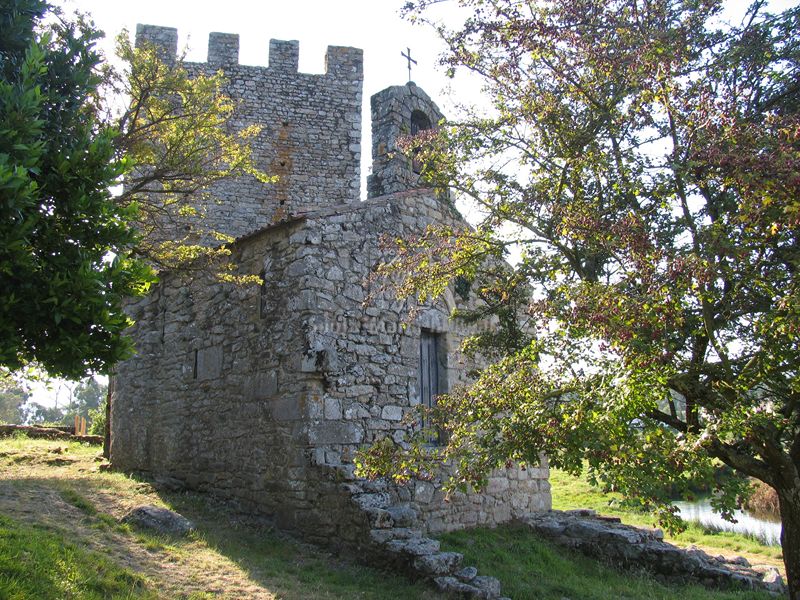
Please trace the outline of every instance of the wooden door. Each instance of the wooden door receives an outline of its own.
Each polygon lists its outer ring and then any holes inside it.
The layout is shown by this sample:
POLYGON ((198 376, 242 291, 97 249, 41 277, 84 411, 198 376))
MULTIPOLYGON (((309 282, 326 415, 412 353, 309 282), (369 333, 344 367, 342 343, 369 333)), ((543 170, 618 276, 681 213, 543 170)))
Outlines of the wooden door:
POLYGON ((439 388, 438 336, 432 331, 422 330, 420 340, 420 369, 419 373, 420 389, 420 400, 423 405, 427 407, 431 407, 435 406, 435 397, 440 393, 439 388))

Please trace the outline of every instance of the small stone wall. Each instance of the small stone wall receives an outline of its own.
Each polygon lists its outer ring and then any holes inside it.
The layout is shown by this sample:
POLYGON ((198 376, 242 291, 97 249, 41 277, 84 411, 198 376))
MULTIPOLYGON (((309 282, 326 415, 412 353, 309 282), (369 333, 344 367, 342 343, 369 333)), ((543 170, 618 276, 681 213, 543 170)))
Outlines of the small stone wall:
POLYGON ((597 516, 592 510, 572 511, 550 511, 532 515, 522 519, 536 533, 560 545, 577 550, 592 557, 619 566, 638 569, 645 569, 668 581, 678 583, 694 582, 710 587, 728 587, 763 590, 782 594, 786 589, 776 568, 768 566, 751 566, 744 557, 729 559, 719 555, 715 557, 693 547, 685 550, 663 541, 662 530, 640 528, 621 524, 618 518, 597 516))
POLYGON ((0 437, 7 437, 19 433, 31 438, 71 441, 83 442, 91 444, 102 444, 104 440, 103 436, 91 435, 73 435, 74 428, 70 427, 44 427, 17 425, 0 425, 0 437))

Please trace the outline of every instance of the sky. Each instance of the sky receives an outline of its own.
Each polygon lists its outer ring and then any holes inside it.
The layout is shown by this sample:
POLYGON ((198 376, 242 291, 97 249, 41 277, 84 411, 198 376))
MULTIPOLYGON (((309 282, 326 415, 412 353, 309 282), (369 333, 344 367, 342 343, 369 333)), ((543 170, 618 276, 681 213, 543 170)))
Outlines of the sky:
MULTIPOLYGON (((362 196, 370 162, 369 96, 389 86, 408 82, 407 60, 400 55, 409 48, 418 65, 412 65, 412 79, 434 99, 446 115, 453 114, 454 101, 470 103, 479 100, 477 83, 462 76, 451 82, 437 64, 437 58, 444 48, 432 28, 422 25, 413 25, 401 18, 399 12, 406 0, 225 0, 214 2, 198 0, 52 0, 68 11, 77 10, 91 15, 97 27, 107 35, 101 47, 107 55, 113 55, 114 37, 124 29, 134 34, 137 23, 174 27, 178 29, 179 49, 186 49, 188 61, 206 61, 208 36, 210 32, 237 33, 240 37, 240 64, 267 66, 269 39, 298 40, 300 44, 299 68, 301 72, 324 73, 324 56, 328 45, 357 47, 364 51, 364 98, 362 118, 362 196), (448 95, 448 87, 453 84, 455 93, 448 95)), ((726 16, 734 19, 743 12, 750 0, 727 0, 726 16)), ((51 405, 55 394, 35 385, 34 401, 51 405)), ((797 0, 772 0, 769 4, 774 11, 797 5, 797 0)), ((444 3, 438 15, 447 17, 454 3, 444 3)))
MULTIPOLYGON (((99 44, 107 56, 113 55, 115 37, 125 28, 133 35, 138 23, 178 28, 178 49, 185 49, 187 61, 206 62, 209 32, 237 33, 240 38, 240 64, 267 66, 269 39, 298 40, 300 44, 299 71, 309 73, 323 73, 327 45, 356 47, 364 50, 364 110, 362 116, 362 182, 366 177, 370 165, 369 96, 389 86, 405 84, 408 80, 408 61, 400 55, 409 48, 418 65, 412 65, 412 79, 446 110, 448 103, 442 92, 449 82, 436 66, 436 58, 443 48, 433 31, 420 25, 413 26, 400 17, 399 12, 405 0, 228 0, 213 2, 202 0, 53 0, 67 11, 78 11, 90 14, 96 26, 106 34, 106 39, 99 44)), ((50 406, 57 402, 62 405, 70 394, 61 381, 57 379, 49 388, 39 383, 32 384, 33 401, 50 406)))
POLYGON ((237 33, 240 37, 240 62, 244 64, 267 65, 269 38, 300 41, 300 71, 311 73, 324 72, 324 56, 327 45, 352 46, 364 49, 366 97, 390 85, 404 84, 408 79, 407 62, 400 54, 409 47, 419 64, 413 71, 414 82, 434 93, 445 83, 443 75, 435 70, 434 63, 439 47, 434 33, 429 29, 407 23, 398 15, 404 0, 264 0, 260 1, 230 0, 211 2, 200 0, 139 0, 134 2, 115 0, 62 0, 61 4, 67 8, 73 7, 91 14, 97 26, 112 38, 124 28, 133 33, 137 23, 177 27, 179 37, 179 48, 188 47, 188 60, 205 62, 209 32, 237 33))

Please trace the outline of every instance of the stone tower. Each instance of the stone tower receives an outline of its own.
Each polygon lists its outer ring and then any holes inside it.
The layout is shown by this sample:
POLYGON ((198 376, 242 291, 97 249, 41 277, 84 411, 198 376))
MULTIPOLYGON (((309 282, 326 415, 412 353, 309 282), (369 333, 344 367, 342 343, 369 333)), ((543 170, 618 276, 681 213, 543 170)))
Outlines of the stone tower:
POLYGON ((368 197, 373 198, 396 192, 422 187, 419 173, 420 169, 412 156, 408 156, 398 149, 397 142, 398 138, 436 127, 444 117, 438 107, 422 89, 411 82, 405 85, 389 87, 372 96, 371 100, 372 138, 372 155, 373 161, 372 172, 367 181, 368 197))
MULTIPOLYGON (((361 114, 363 74, 363 58, 361 49, 329 46, 326 55, 326 72, 322 74, 298 73, 299 42, 270 40, 268 67, 243 65, 239 63, 239 35, 212 32, 209 37, 207 63, 184 63, 190 75, 209 74, 221 70, 227 81, 224 91, 237 105, 232 121, 233 127, 242 128, 254 124, 261 125, 261 132, 251 143, 258 168, 280 178, 276 184, 263 184, 250 177, 222 182, 210 191, 214 200, 205 201, 206 227, 237 237, 290 216, 358 201, 360 192, 361 114)), ((136 35, 137 46, 146 41, 161 49, 166 60, 175 60, 177 49, 177 29, 139 24, 136 35)))

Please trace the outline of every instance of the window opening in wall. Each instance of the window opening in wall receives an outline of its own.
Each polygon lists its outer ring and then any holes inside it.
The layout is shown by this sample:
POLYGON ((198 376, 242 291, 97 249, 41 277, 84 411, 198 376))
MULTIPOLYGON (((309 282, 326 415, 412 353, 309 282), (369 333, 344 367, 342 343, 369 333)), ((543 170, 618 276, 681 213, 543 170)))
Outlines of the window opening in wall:
MULTIPOLYGON (((436 407, 436 396, 446 392, 445 369, 444 361, 446 354, 443 347, 443 335, 423 328, 420 335, 420 345, 419 382, 420 402, 427 409, 436 407)), ((431 436, 431 443, 440 443, 444 441, 443 432, 439 431, 431 436)), ((423 423, 423 427, 429 427, 430 423, 427 417, 423 423)))
POLYGON ((267 286, 266 271, 261 271, 260 277, 262 281, 260 286, 259 307, 259 318, 266 318, 267 314, 267 286))
MULTIPOLYGON (((428 130, 432 128, 431 122, 428 116, 424 112, 417 110, 413 110, 411 117, 411 124, 410 131, 412 136, 414 136, 425 130, 428 130)), ((415 174, 421 174, 423 165, 422 161, 418 159, 419 149, 418 148, 413 150, 412 163, 412 169, 415 174)))
POLYGON ((198 350, 196 349, 194 350, 193 361, 193 379, 197 379, 198 377, 198 350))

